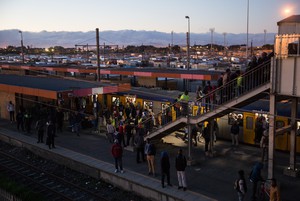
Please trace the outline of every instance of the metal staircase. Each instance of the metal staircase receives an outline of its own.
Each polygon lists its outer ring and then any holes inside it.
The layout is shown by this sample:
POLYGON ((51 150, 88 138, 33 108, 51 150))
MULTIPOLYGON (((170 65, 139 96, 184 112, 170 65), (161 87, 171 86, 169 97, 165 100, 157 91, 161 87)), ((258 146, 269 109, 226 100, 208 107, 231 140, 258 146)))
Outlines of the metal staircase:
MULTIPOLYGON (((272 62, 268 61, 247 72, 242 75, 242 87, 237 87, 237 79, 233 80, 226 84, 212 91, 205 96, 200 98, 198 101, 205 103, 204 99, 211 98, 212 104, 208 105, 209 110, 198 115, 193 116, 191 112, 185 116, 179 116, 173 121, 161 126, 155 130, 154 130, 145 137, 150 138, 161 138, 189 124, 194 124, 216 118, 221 117, 233 111, 243 107, 264 97, 268 96, 270 87, 270 71, 271 63, 272 62)), ((175 104, 171 105, 174 106, 175 104)))

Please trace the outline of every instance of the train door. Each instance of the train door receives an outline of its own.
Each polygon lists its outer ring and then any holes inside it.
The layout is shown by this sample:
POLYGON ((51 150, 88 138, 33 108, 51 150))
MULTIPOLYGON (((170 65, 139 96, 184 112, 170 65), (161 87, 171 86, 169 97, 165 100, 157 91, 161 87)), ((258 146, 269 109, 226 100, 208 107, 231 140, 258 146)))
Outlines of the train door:
POLYGON ((107 104, 108 105, 106 105, 108 109, 111 109, 112 105, 113 97, 112 99, 113 95, 107 94, 107 99, 106 97, 107 104))
POLYGON ((143 99, 137 98, 136 97, 135 105, 137 109, 141 110, 145 109, 143 107, 143 99))
MULTIPOLYGON (((282 133, 284 134, 276 135, 275 142, 275 149, 282 150, 286 151, 287 150, 289 149, 288 144, 288 137, 289 137, 288 133, 282 133)), ((282 128, 288 124, 288 121, 286 117, 282 117, 278 116, 280 117, 276 117, 276 129, 282 128)))
POLYGON ((121 102, 124 107, 126 106, 126 97, 124 96, 120 96, 120 104, 121 102))
POLYGON ((244 113, 243 124, 243 142, 246 143, 250 144, 254 144, 255 132, 255 115, 254 113, 250 113, 246 112, 244 113))

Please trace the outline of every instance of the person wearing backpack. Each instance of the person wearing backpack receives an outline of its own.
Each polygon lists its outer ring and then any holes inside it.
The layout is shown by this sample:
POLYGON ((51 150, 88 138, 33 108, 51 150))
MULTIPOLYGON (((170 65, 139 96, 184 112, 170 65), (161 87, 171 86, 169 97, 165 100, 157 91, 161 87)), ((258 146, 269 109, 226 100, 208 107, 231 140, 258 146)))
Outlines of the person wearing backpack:
POLYGON ((245 195, 247 191, 247 186, 246 181, 244 176, 244 172, 243 170, 239 170, 238 172, 238 176, 239 176, 237 180, 235 180, 234 187, 234 188, 237 192, 238 196, 238 200, 241 201, 243 201, 245 197, 245 195))

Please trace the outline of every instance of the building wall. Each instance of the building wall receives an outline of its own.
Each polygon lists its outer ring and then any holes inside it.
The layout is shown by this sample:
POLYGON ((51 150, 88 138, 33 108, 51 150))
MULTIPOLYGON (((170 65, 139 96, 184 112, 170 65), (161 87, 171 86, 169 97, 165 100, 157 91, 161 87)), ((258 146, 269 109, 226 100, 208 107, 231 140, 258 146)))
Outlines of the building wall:
POLYGON ((278 34, 293 34, 300 33, 300 23, 286 23, 282 24, 279 26, 278 27, 278 34))
POLYGON ((300 74, 300 57, 289 57, 281 60, 281 65, 278 66, 278 72, 279 82, 276 83, 280 86, 278 86, 278 93, 282 95, 295 96, 296 96, 300 97, 300 78, 299 80, 300 74))
POLYGON ((25 75, 25 71, 23 70, 19 70, 11 69, 1 68, 3 69, 0 68, 1 75, 2 74, 6 74, 21 75, 25 75))
POLYGON ((138 80, 138 84, 141 86, 147 86, 151 87, 154 86, 154 88, 157 84, 156 78, 148 77, 139 77, 137 78, 138 80))
MULTIPOLYGON (((171 90, 178 90, 177 84, 177 80, 168 80, 167 83, 167 88, 171 90)), ((157 82, 157 87, 159 87, 164 88, 165 86, 165 81, 163 80, 161 80, 157 82)))

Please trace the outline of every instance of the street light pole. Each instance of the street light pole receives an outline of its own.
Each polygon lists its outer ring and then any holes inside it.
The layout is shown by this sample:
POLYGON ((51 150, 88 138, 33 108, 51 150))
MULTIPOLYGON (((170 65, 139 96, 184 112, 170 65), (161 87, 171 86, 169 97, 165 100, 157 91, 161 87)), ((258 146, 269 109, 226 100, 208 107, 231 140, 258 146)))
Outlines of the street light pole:
POLYGON ((190 20, 189 16, 185 16, 186 19, 188 19, 188 26, 187 41, 187 68, 189 71, 190 67, 190 20))
POLYGON ((246 62, 247 62, 248 56, 248 47, 249 33, 249 0, 247 0, 247 32, 246 47, 246 56, 245 54, 246 58, 246 62))
POLYGON ((213 47, 212 49, 213 43, 213 34, 215 30, 214 28, 211 28, 209 29, 211 33, 211 52, 213 51, 213 47))
POLYGON ((226 49, 226 37, 227 33, 225 32, 223 33, 224 37, 224 55, 225 57, 226 49))
POLYGON ((97 52, 97 81, 100 82, 100 54, 99 39, 99 28, 96 28, 96 36, 97 52))
POLYGON ((264 45, 266 45, 266 35, 267 31, 268 30, 264 29, 264 45))
POLYGON ((21 38, 21 47, 22 61, 23 65, 24 63, 24 56, 23 43, 23 38, 22 31, 19 31, 21 38))
MULTIPOLYGON (((188 19, 188 24, 187 41, 187 68, 189 72, 190 66, 190 18, 189 16, 185 16, 186 19, 188 19)), ((189 141, 188 148, 188 159, 191 164, 192 159, 191 148, 192 148, 191 131, 190 118, 188 113, 187 118, 188 134, 189 141)), ((186 82, 186 90, 190 89, 189 88, 189 79, 187 79, 186 82)))
POLYGON ((171 46, 173 49, 173 34, 174 34, 172 30, 171 32, 171 46))

